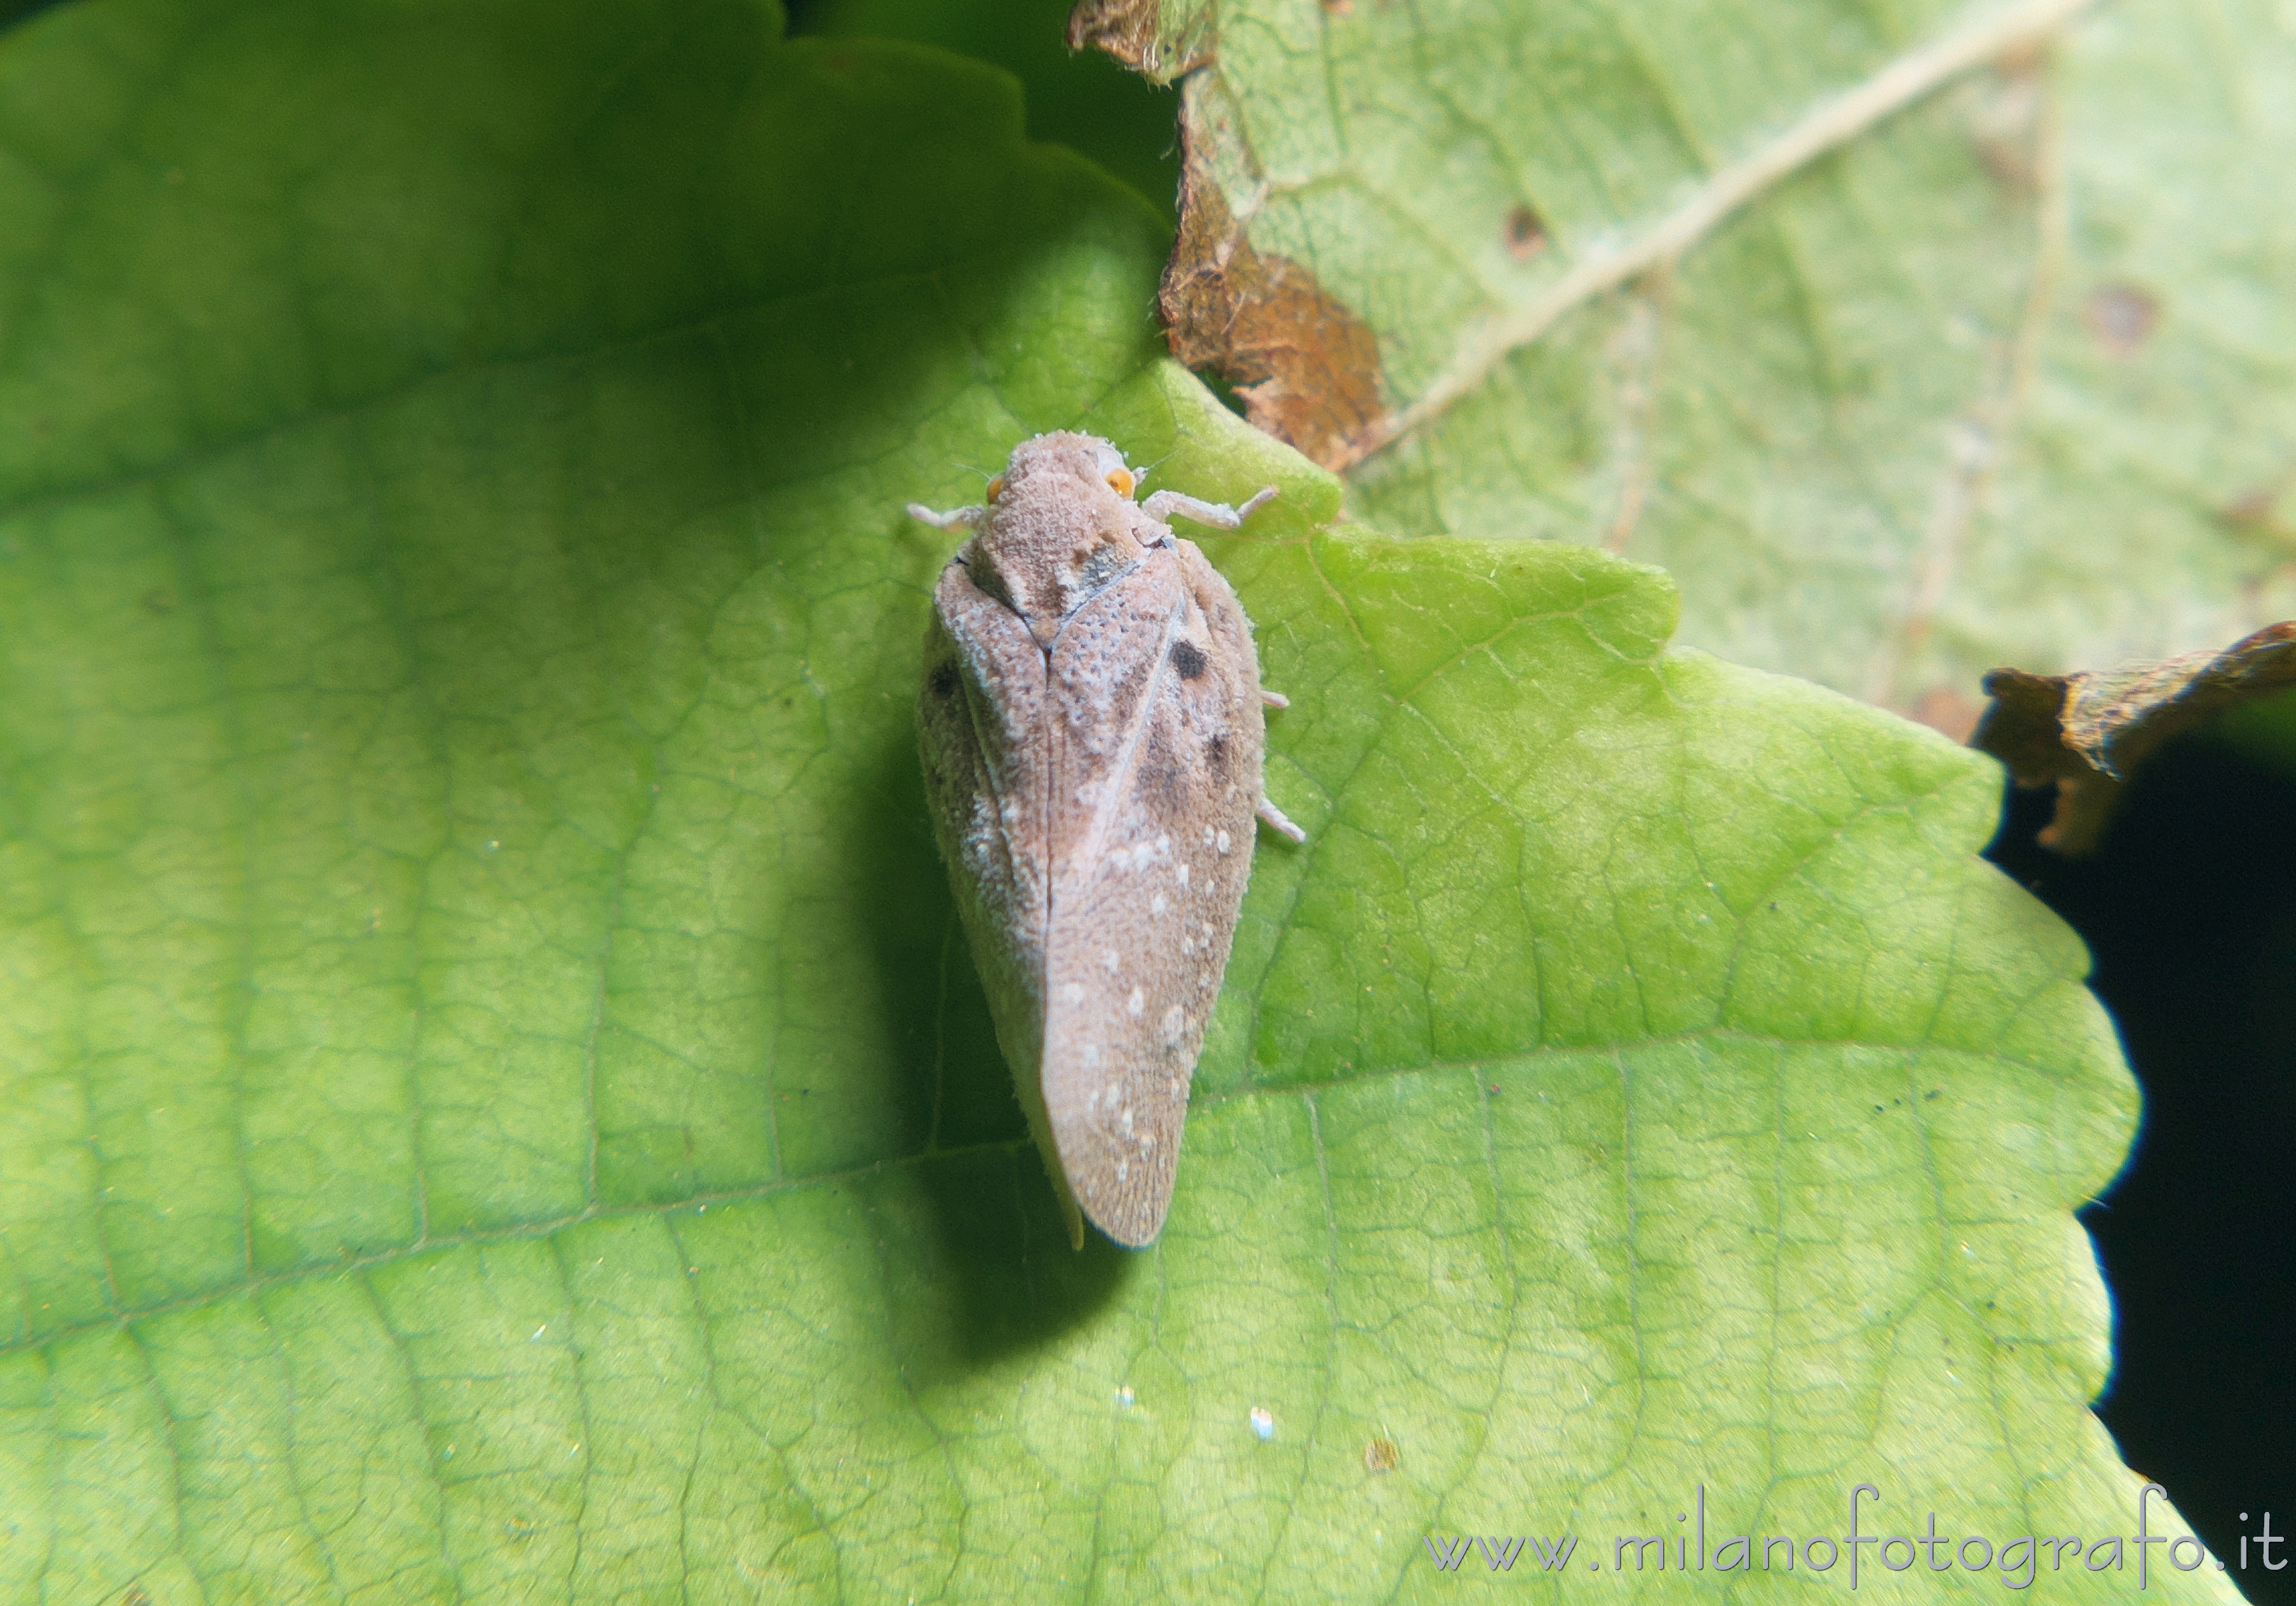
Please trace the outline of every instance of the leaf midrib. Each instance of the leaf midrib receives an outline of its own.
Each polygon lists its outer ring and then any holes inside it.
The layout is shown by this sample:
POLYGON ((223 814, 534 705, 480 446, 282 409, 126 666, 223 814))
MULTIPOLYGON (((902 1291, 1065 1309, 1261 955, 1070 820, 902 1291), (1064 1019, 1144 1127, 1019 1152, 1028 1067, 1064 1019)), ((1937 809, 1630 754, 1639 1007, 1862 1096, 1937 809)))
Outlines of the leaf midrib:
MULTIPOLYGON (((123 1329, 159 1317, 207 1308, 241 1298, 340 1274, 369 1273, 457 1248, 543 1241, 592 1222, 640 1217, 662 1218, 860 1181, 901 1168, 985 1155, 1019 1156, 1034 1149, 1033 1140, 1024 1135, 944 1148, 929 1148, 826 1171, 658 1200, 597 1202, 556 1216, 424 1236, 411 1242, 240 1276, 188 1293, 80 1319, 0 1343, 0 1357, 37 1351, 85 1334, 123 1329)), ((1215 1092, 1200 1092, 1190 1109, 1201 1111, 1260 1100, 1298 1098, 1311 1102, 1321 1094, 1375 1081, 1471 1072, 1481 1077, 1503 1067, 1522 1072, 1544 1061, 1628 1054, 1651 1049, 1723 1041, 1784 1049, 1839 1050, 1848 1045, 1910 1053, 1933 1048, 1982 1058, 2005 1058, 1995 1049, 1953 1044, 1824 1037, 1793 1038, 1720 1024, 1669 1034, 1653 1034, 1619 1042, 1545 1045, 1520 1052, 1351 1069, 1343 1075, 1272 1085, 1249 1084, 1215 1092)))

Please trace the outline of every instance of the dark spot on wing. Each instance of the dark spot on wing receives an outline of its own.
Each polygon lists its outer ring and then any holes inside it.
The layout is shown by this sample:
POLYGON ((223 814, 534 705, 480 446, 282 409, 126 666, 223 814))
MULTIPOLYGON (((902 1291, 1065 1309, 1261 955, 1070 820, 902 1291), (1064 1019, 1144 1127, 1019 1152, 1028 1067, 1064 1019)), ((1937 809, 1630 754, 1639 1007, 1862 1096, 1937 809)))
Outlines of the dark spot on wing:
POLYGON ((954 660, 944 661, 932 670, 929 682, 931 689, 936 697, 946 701, 954 695, 957 688, 958 676, 954 660))
POLYGON ((1225 780, 1228 771, 1228 756, 1227 738, 1225 733, 1216 733, 1206 739, 1205 749, 1207 765, 1214 775, 1225 780))
POLYGON ((1150 726, 1136 774, 1138 800, 1155 817, 1167 823, 1182 819, 1187 806, 1185 775, 1173 746, 1171 735, 1160 722, 1150 726))
POLYGON ((1201 651, 1184 639, 1174 643, 1169 654, 1171 661, 1183 679, 1192 680, 1199 677, 1204 673, 1208 660, 1201 651))

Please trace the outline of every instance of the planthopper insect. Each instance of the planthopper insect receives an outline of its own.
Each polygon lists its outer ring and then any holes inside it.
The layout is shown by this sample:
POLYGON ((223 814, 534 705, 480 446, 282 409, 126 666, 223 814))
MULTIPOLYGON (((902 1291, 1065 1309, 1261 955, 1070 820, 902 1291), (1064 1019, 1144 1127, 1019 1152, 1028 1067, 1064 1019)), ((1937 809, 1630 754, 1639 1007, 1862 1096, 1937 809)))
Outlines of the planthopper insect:
POLYGON ((1139 476, 1107 440, 1057 431, 1022 441, 979 505, 940 513, 910 504, 913 517, 975 531, 939 578, 920 701, 920 750, 936 832, 1004 1050, 1077 1248, 1086 1217, 1118 1243, 1144 1247, 1159 1235, 1170 1203, 1193 1070, 1228 957, 1253 850, 1255 815, 1296 842, 1305 835, 1262 796, 1263 707, 1285 701, 1261 689, 1250 625, 1231 587, 1168 517, 1231 529, 1276 493, 1268 488, 1236 509, 1164 489, 1136 501, 1139 476))

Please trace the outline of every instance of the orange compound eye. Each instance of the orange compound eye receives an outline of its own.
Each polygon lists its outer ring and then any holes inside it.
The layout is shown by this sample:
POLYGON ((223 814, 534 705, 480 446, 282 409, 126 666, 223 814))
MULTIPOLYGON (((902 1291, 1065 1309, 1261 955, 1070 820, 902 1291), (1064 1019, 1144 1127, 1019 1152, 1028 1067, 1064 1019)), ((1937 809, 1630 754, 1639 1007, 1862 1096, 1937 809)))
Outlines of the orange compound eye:
POLYGON ((1133 494, 1136 481, 1134 476, 1128 469, 1119 468, 1109 471, 1105 477, 1108 484, 1121 496, 1128 497, 1133 494))
POLYGON ((994 503, 1001 497, 1006 487, 1005 476, 999 475, 991 479, 985 490, 985 498, 988 502, 994 503))

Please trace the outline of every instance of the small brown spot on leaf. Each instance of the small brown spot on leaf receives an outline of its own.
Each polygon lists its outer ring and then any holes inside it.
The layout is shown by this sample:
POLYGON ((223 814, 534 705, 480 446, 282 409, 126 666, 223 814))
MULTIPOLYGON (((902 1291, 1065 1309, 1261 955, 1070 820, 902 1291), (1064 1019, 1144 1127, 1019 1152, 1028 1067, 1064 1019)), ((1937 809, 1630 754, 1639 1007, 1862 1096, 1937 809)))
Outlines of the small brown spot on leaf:
POLYGON ((2259 487, 2243 493, 2229 500, 2218 510, 2218 515, 2224 522, 2237 527, 2252 528, 2268 525, 2278 494, 2274 487, 2259 487))
POLYGON ((2216 517, 2230 531, 2243 537, 2260 538, 2284 545, 2296 545, 2296 534, 2282 513, 2282 504, 2296 477, 2296 470, 2290 470, 2263 484, 2253 486, 2229 498, 2216 510, 2216 517))
POLYGON ((2155 662, 2053 677, 2005 668, 1987 676, 1983 686, 1993 700, 1969 743, 2001 760, 2021 787, 2056 786, 2060 793, 2054 819, 2038 838, 2043 845, 2071 856, 2087 853, 2100 839, 2123 783, 2161 742, 2233 705, 2296 686, 2296 623, 2281 623, 2256 632, 2220 652, 2197 651, 2155 662))
POLYGON ((1508 251, 1519 261, 1529 261, 1542 253, 1547 245, 1547 234, 1543 222, 1536 212, 1527 205, 1518 204, 1508 214, 1505 225, 1505 236, 1508 251))
POLYGON ((814 57, 815 64, 821 70, 853 79, 864 79, 879 68, 878 58, 866 53, 846 48, 831 42, 814 57))
POLYGON ((1996 61, 1994 72, 1972 78, 1963 94, 1975 152, 1989 176, 2004 188, 2022 195, 2036 192, 2041 184, 2043 89, 2040 78, 2041 57, 2034 52, 2022 50, 1996 61))
POLYGON ((1375 1438, 1366 1444, 1364 1453, 1364 1463, 1367 1471, 1374 1475, 1384 1474, 1394 1471, 1399 1464, 1399 1449, 1392 1440, 1383 1438, 1375 1438))
POLYGON ((1071 13, 1066 34, 1070 50, 1099 49, 1134 70, 1163 83, 1210 61, 1210 32, 1202 20, 1185 28, 1175 38, 1160 37, 1160 0, 1078 0, 1071 13))
POLYGON ((1339 468, 1353 459, 1349 440, 1384 417, 1377 342, 1371 327, 1319 286, 1307 268, 1283 257, 1259 252, 1249 242, 1191 140, 1183 185, 1180 234, 1162 282, 1160 301, 1172 352, 1186 366, 1212 369, 1242 397, 1249 421, 1326 467, 1339 468))
POLYGON ((2110 356, 2123 357, 2133 356, 2145 345, 2157 326, 2162 310, 2157 297, 2137 286, 2116 283, 2098 286, 2082 302, 2082 323, 2097 346, 2110 356))
POLYGON ((1322 0, 1325 12, 1335 17, 1344 17, 1350 16, 1354 10, 1352 0, 1322 0))

